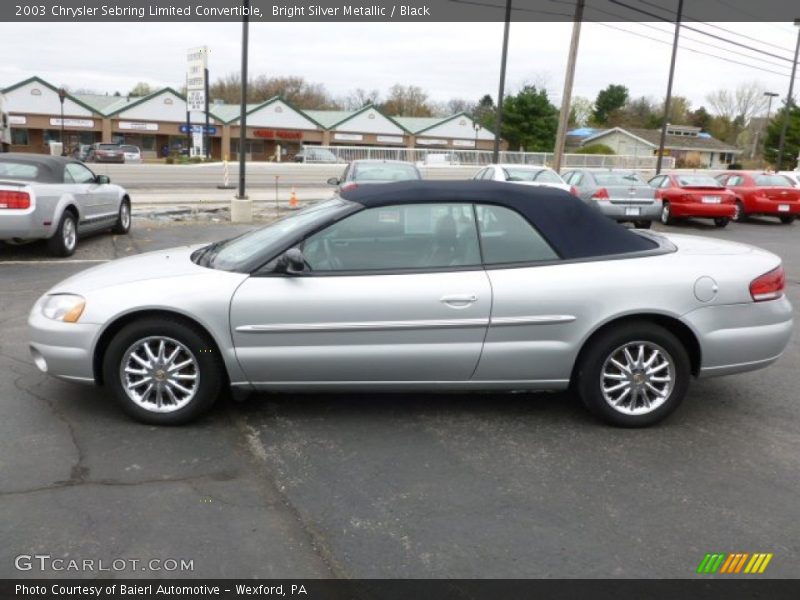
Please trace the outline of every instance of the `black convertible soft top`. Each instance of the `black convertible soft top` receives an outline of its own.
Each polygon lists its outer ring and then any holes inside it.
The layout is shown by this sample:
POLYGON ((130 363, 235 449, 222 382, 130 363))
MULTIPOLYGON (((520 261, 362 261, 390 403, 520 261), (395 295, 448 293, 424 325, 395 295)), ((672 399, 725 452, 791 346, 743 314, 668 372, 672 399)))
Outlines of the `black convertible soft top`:
POLYGON ((653 250, 659 246, 656 241, 639 235, 610 219, 571 194, 556 188, 530 186, 500 182, 467 180, 463 181, 410 181, 349 188, 341 193, 341 198, 369 207, 416 203, 441 203, 464 202, 500 205, 517 211, 536 227, 563 259, 576 259, 653 250))

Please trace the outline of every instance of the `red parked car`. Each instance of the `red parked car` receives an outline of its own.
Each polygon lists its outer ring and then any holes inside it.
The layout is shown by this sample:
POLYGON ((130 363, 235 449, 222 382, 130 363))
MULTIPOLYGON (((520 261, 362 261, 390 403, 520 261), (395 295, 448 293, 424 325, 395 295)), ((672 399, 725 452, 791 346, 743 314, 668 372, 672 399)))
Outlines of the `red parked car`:
POLYGON ((744 221, 748 216, 757 215, 777 216, 783 224, 791 224, 800 212, 800 189, 794 188, 792 183, 788 178, 776 173, 760 173, 730 172, 718 175, 715 179, 734 193, 736 198, 736 212, 734 217, 735 221, 744 221))
POLYGON ((709 175, 699 174, 667 174, 654 177, 649 181, 650 185, 656 188, 656 197, 662 199, 661 220, 663 224, 671 224, 677 219, 697 217, 704 218, 712 218, 716 227, 725 227, 735 214, 735 194, 724 187, 719 182, 709 175))

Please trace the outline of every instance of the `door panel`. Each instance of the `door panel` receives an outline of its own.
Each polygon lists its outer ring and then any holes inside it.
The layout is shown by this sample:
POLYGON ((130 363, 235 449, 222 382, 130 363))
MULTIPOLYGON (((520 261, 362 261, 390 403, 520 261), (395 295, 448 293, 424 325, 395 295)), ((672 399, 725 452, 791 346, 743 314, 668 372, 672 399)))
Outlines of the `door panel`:
POLYGON ((435 273, 349 276, 250 277, 235 293, 231 306, 231 328, 238 359, 248 378, 259 387, 268 388, 270 383, 287 382, 427 381, 467 381, 476 369, 488 323, 491 304, 491 288, 485 270, 435 273))

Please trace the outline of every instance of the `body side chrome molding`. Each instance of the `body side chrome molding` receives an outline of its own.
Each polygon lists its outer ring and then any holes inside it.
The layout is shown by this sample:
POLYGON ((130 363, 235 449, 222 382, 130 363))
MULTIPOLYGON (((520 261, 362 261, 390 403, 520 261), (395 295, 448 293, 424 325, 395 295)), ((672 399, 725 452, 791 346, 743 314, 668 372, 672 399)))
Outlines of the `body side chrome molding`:
POLYGON ((490 319, 483 318, 473 318, 442 320, 377 321, 367 322, 292 323, 282 324, 244 325, 236 327, 235 331, 242 333, 290 333, 323 332, 376 331, 385 331, 411 329, 437 329, 471 327, 556 324, 575 321, 577 317, 570 315, 542 315, 539 316, 503 317, 490 319))

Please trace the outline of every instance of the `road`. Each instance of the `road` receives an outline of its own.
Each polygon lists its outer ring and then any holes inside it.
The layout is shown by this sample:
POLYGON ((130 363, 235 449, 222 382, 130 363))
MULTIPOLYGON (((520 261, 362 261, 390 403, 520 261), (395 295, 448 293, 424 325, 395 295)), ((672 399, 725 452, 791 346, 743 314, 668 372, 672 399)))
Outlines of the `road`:
MULTIPOLYGON (((778 364, 755 373, 695 382, 682 408, 659 427, 623 431, 598 424, 570 394, 441 394, 259 395, 243 403, 224 401, 197 424, 180 428, 147 427, 127 420, 102 391, 58 381, 38 372, 27 353, 25 319, 32 302, 53 283, 92 264, 87 262, 235 234, 244 228, 230 225, 148 224, 136 219, 130 237, 98 236, 84 241, 72 261, 49 261, 41 244, 0 250, 0 324, 0 577, 78 575, 74 573, 18 572, 12 567, 15 555, 36 553, 92 559, 193 558, 195 570, 181 577, 600 577, 691 577, 706 552, 774 552, 766 577, 797 577, 800 557, 800 406, 797 393, 800 351, 796 337, 778 364)), ((717 230, 700 225, 668 228, 758 244, 784 256, 789 298, 800 307, 800 225, 782 226, 763 220, 717 230)), ((168 574, 126 570, 117 575, 164 577, 168 574)))

